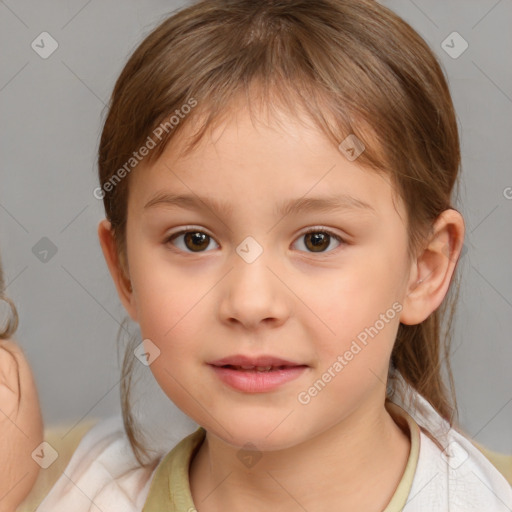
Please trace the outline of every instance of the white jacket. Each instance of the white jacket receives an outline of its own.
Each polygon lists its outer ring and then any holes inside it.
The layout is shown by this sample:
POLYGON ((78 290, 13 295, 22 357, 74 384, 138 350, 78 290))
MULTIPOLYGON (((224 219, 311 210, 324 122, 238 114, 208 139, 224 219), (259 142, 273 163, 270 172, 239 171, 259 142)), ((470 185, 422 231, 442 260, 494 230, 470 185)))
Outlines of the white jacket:
MULTIPOLYGON (((512 489, 506 480, 479 450, 467 439, 448 425, 425 399, 407 384, 399 374, 395 374, 394 391, 391 401, 404 409, 420 426, 420 451, 412 486, 403 512, 512 512, 512 489)), ((144 505, 155 470, 140 467, 133 455, 119 415, 96 424, 84 437, 59 480, 38 508, 36 512, 140 512, 144 505)))

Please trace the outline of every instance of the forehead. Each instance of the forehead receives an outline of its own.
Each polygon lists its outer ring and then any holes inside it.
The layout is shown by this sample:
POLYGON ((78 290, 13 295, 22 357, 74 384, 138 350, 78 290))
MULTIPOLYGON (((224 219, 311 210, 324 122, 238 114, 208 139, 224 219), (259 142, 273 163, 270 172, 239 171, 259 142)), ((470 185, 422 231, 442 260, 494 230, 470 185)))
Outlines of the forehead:
POLYGON ((394 206, 394 192, 389 175, 359 165, 357 160, 351 161, 312 123, 281 112, 272 117, 259 118, 249 114, 246 109, 240 109, 206 133, 198 145, 186 153, 181 150, 202 120, 198 117, 191 119, 167 146, 160 157, 150 165, 140 164, 131 178, 130 191, 130 203, 140 209, 151 203, 161 202, 165 196, 181 196, 181 206, 194 206, 194 195, 196 203, 209 199, 207 206, 212 206, 226 214, 233 214, 239 208, 267 204, 276 215, 313 206, 326 209, 338 203, 353 207, 352 211, 384 213, 394 206))

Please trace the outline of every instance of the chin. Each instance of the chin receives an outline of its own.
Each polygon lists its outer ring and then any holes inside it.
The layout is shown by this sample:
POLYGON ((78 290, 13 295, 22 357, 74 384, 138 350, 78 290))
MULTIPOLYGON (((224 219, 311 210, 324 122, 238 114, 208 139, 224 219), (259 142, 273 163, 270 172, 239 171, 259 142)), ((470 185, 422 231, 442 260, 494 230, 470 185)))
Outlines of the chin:
POLYGON ((220 438, 232 447, 240 450, 251 449, 249 445, 253 445, 259 452, 283 450, 289 448, 308 440, 307 433, 302 429, 298 433, 295 426, 290 425, 287 427, 282 422, 282 418, 276 421, 261 421, 261 418, 250 421, 245 418, 238 421, 234 420, 226 422, 228 432, 217 424, 208 423, 204 428, 213 435, 220 438))

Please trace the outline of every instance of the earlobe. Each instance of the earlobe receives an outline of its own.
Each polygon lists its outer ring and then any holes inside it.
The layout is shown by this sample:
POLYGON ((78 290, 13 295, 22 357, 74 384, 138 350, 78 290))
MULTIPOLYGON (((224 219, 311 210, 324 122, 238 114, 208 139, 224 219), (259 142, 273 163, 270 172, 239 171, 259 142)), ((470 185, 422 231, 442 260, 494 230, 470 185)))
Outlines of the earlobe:
POLYGON ((98 224, 98 235, 103 254, 111 276, 117 289, 118 295, 123 305, 132 319, 137 322, 137 317, 133 291, 129 277, 126 273, 120 261, 118 249, 113 235, 111 225, 109 221, 105 219, 98 224))
POLYGON ((400 322, 407 325, 416 325, 423 321, 440 306, 448 291, 462 249, 465 230, 464 220, 461 214, 455 210, 449 209, 441 213, 434 224, 431 236, 425 248, 411 265, 410 277, 403 302, 403 307, 400 322))

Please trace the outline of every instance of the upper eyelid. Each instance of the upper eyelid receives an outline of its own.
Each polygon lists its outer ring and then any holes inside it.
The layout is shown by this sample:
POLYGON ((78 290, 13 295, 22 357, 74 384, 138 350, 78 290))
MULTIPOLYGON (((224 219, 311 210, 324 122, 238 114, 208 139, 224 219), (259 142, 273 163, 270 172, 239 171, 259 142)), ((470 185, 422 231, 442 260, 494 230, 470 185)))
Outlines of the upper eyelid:
POLYGON ((175 236, 183 234, 189 232, 200 232, 205 234, 214 239, 215 239, 215 236, 211 234, 210 233, 209 231, 203 228, 199 228, 194 226, 186 226, 181 228, 174 232, 170 233, 165 236, 166 239, 169 239, 175 236))
POLYGON ((298 236, 302 236, 311 232, 325 232, 344 241, 346 237, 337 233, 332 229, 320 226, 314 226, 310 228, 306 228, 304 232, 303 230, 298 236))
MULTIPOLYGON (((306 228, 298 234, 294 240, 307 234, 313 232, 323 232, 327 233, 340 241, 340 243, 347 243, 347 237, 336 233, 333 229, 321 226, 313 226, 306 228)), ((205 234, 214 240, 219 245, 220 245, 215 236, 209 233, 208 230, 194 226, 185 226, 177 231, 166 235, 165 239, 166 243, 175 237, 185 234, 189 232, 200 232, 205 234)))
MULTIPOLYGON (((203 227, 191 226, 185 226, 166 236, 170 237, 178 234, 182 234, 188 232, 200 232, 204 233, 213 238, 215 238, 215 236, 211 234, 209 230, 203 227)), ((336 233, 333 228, 329 228, 324 226, 319 225, 305 228, 301 232, 298 236, 300 236, 312 231, 315 232, 326 232, 343 238, 343 236, 336 233)))

